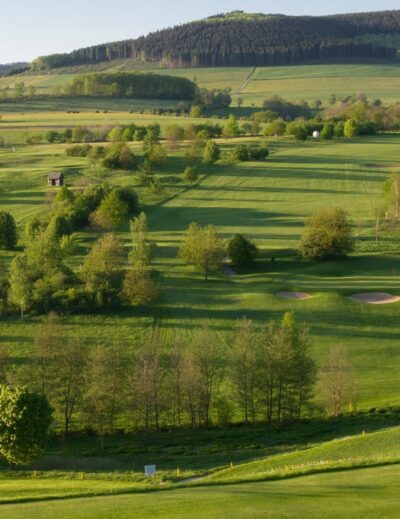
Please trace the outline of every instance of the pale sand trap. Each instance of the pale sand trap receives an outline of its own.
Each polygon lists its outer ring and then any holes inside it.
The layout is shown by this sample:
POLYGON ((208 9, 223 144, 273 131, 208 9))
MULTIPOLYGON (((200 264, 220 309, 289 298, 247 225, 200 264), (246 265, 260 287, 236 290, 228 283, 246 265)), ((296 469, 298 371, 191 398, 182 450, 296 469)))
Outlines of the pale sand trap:
POLYGON ((282 291, 284 292, 277 292, 277 296, 288 299, 299 300, 309 299, 313 297, 311 294, 299 292, 288 292, 282 291))
POLYGON ((392 294, 376 292, 376 293, 373 292, 369 293, 363 293, 355 294, 349 297, 349 299, 360 302, 372 304, 388 304, 395 303, 400 301, 400 297, 392 295, 392 294))

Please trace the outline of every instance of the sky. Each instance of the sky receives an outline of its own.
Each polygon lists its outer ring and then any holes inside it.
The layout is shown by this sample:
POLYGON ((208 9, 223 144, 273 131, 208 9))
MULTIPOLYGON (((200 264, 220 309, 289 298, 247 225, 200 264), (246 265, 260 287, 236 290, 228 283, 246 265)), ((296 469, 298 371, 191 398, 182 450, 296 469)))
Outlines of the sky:
POLYGON ((237 10, 251 12, 276 13, 295 15, 305 14, 314 15, 393 9, 400 9, 399 0, 337 0, 330 2, 323 0, 279 0, 203 0, 197 1, 181 0, 69 0, 6 0, 1 7, 0 48, 0 63, 7 63, 19 61, 30 61, 37 56, 61 52, 67 52, 79 48, 102 43, 138 37, 152 31, 198 19, 215 14, 237 10))

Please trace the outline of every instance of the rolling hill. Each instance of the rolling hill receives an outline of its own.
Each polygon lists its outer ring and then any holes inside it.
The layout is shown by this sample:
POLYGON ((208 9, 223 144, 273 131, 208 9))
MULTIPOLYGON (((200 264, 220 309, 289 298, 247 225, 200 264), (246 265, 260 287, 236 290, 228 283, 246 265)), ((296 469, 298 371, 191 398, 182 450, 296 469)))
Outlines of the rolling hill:
POLYGON ((68 66, 95 64, 115 60, 128 59, 142 65, 148 63, 164 67, 255 66, 287 65, 315 60, 326 61, 350 59, 377 59, 394 60, 398 58, 398 35, 400 31, 400 10, 319 17, 249 14, 240 11, 224 14, 158 31, 136 39, 114 42, 76 50, 69 54, 57 54, 37 58, 32 65, 34 71, 68 66))

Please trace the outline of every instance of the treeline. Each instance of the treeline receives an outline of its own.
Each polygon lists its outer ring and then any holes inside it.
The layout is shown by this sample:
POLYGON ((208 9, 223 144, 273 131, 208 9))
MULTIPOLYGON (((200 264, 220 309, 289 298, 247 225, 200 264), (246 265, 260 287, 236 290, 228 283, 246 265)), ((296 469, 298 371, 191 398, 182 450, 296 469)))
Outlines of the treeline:
POLYGON ((62 88, 62 93, 67 96, 76 97, 84 96, 93 97, 110 97, 140 99, 161 99, 194 100, 197 90, 196 84, 186 78, 163 75, 138 73, 124 73, 108 74, 95 73, 87 74, 76 77, 62 88))
POLYGON ((26 71, 30 68, 29 64, 24 62, 16 62, 18 63, 13 63, 0 65, 0 76, 8 76, 22 73, 26 71))
POLYGON ((17 370, 8 357, 2 358, 4 369, 0 373, 0 383, 24 383, 32 390, 46 396, 55 413, 57 429, 67 434, 72 431, 95 430, 101 438, 121 428, 128 431, 158 429, 169 427, 206 427, 240 421, 251 423, 262 421, 271 426, 278 426, 287 421, 294 421, 310 414, 317 370, 310 353, 311 341, 309 330, 305 325, 297 323, 292 314, 286 314, 281 322, 274 321, 258 326, 246 319, 239 320, 226 344, 207 323, 194 333, 175 337, 172 343, 166 342, 157 328, 146 330, 138 341, 129 348, 110 343, 89 347, 66 335, 62 321, 54 314, 50 314, 38 329, 30 365, 17 370))
POLYGON ((95 63, 113 60, 131 59, 140 62, 156 62, 163 66, 173 67, 228 66, 260 66, 292 64, 312 60, 322 60, 352 58, 365 58, 396 59, 396 48, 356 40, 355 37, 368 33, 385 34, 393 34, 399 32, 400 24, 400 11, 381 12, 330 17, 306 17, 268 16, 235 17, 225 16, 218 18, 212 23, 208 19, 155 32, 137 39, 110 43, 77 50, 69 54, 59 54, 37 58, 31 66, 34 70, 95 63))
POLYGON ((30 390, 46 397, 54 411, 54 429, 67 435, 72 432, 96 432, 103 446, 104 437, 117 431, 158 430, 174 427, 195 428, 241 423, 264 423, 272 428, 323 412, 337 416, 351 404, 355 410, 357 395, 351 363, 344 348, 336 348, 329 353, 319 372, 310 352, 311 346, 310 332, 306 325, 297 322, 293 314, 287 313, 282 320, 257 324, 244 318, 240 319, 224 340, 206 323, 190 333, 178 335, 169 343, 157 328, 146 330, 132 345, 102 342, 90 346, 67 334, 62 321, 56 314, 49 314, 38 328, 29 365, 15 366, 4 349, 0 374, 0 384, 25 384, 30 390))

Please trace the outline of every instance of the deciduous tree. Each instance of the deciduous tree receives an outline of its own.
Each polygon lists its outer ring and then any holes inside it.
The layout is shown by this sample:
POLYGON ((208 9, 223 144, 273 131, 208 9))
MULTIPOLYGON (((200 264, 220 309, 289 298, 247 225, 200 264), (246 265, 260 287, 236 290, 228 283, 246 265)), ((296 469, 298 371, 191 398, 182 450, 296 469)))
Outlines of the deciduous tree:
POLYGON ((209 272, 214 272, 219 270, 221 266, 221 262, 225 253, 223 242, 212 225, 202 227, 196 223, 192 223, 187 230, 184 235, 179 255, 186 263, 193 265, 204 272, 205 280, 208 279, 209 272))
POLYGON ((317 261, 335 259, 344 257, 353 250, 354 243, 353 241, 351 225, 345 212, 338 208, 328 208, 312 216, 308 221, 300 243, 299 250, 300 254, 305 261, 317 261))
POLYGON ((45 397, 31 392, 27 389, 23 387, 11 387, 3 385, 0 388, 0 455, 4 457, 11 465, 27 464, 39 456, 42 452, 45 442, 48 429, 51 423, 52 411, 45 397))

